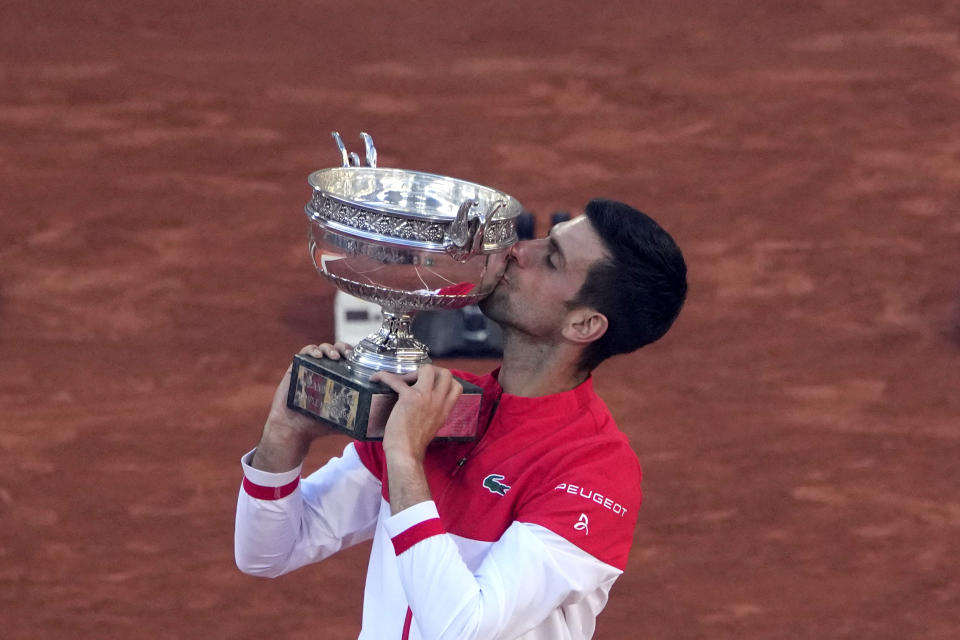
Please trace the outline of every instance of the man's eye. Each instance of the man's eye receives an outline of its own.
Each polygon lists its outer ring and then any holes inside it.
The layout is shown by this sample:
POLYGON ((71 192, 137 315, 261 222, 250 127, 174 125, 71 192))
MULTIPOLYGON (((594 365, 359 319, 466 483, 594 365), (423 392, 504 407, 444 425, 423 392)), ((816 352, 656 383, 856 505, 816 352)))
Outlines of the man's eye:
POLYGON ((548 251, 545 255, 545 262, 547 267, 551 269, 555 269, 557 268, 552 259, 553 253, 548 251))

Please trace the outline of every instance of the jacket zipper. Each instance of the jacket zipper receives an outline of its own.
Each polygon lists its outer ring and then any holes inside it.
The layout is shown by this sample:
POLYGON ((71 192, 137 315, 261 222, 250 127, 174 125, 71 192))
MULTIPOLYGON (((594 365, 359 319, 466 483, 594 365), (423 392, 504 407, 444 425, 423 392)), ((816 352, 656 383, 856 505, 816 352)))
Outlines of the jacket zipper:
POLYGON ((472 457, 484 448, 482 446, 484 438, 488 432, 494 421, 499 404, 499 397, 492 405, 486 427, 478 442, 462 457, 458 460, 450 475, 451 478, 457 475, 461 468, 467 463, 468 459, 472 457))

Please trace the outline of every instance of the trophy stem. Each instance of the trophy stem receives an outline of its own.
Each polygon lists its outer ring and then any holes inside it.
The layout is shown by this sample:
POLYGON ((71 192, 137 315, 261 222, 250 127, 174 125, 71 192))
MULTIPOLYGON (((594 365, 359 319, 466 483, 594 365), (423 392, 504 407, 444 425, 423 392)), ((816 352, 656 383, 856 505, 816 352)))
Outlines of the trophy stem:
POLYGON ((381 327, 377 332, 369 335, 356 345, 347 358, 358 375, 368 378, 378 371, 388 371, 399 374, 414 373, 421 364, 429 363, 428 348, 414 337, 411 328, 413 312, 392 312, 384 309, 381 327))

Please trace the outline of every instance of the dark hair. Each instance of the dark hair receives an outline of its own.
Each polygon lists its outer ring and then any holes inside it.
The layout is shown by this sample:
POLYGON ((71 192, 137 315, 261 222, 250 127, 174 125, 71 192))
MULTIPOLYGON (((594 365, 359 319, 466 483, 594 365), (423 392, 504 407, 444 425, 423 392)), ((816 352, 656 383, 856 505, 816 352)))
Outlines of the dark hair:
POLYGON ((580 366, 589 371, 611 356, 631 352, 657 340, 667 332, 678 315, 687 293, 686 265, 680 250, 669 234, 647 215, 623 203, 602 199, 593 199, 586 207, 585 214, 604 244, 609 256, 592 266, 577 296, 569 303, 571 307, 588 306, 604 314, 608 320, 608 328, 602 337, 588 345, 581 357, 580 366))

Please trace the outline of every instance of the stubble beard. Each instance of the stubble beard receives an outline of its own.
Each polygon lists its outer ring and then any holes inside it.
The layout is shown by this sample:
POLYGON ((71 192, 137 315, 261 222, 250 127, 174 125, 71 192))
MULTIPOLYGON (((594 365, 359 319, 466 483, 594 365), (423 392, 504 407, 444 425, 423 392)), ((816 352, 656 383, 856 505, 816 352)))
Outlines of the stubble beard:
POLYGON ((489 295, 477 304, 484 316, 502 326, 506 326, 510 324, 509 319, 509 314, 505 308, 508 306, 507 295, 498 287, 489 295))
POLYGON ((535 314, 531 314, 523 309, 524 302, 519 300, 519 294, 498 287, 486 298, 480 302, 478 306, 485 316, 499 325, 504 333, 505 339, 522 337, 526 340, 540 341, 552 334, 549 327, 542 326, 535 314))
POLYGON ((522 324, 522 315, 517 308, 514 296, 504 286, 499 286, 487 297, 481 301, 478 306, 485 316, 499 325, 505 334, 514 333, 529 334, 528 328, 522 324))

